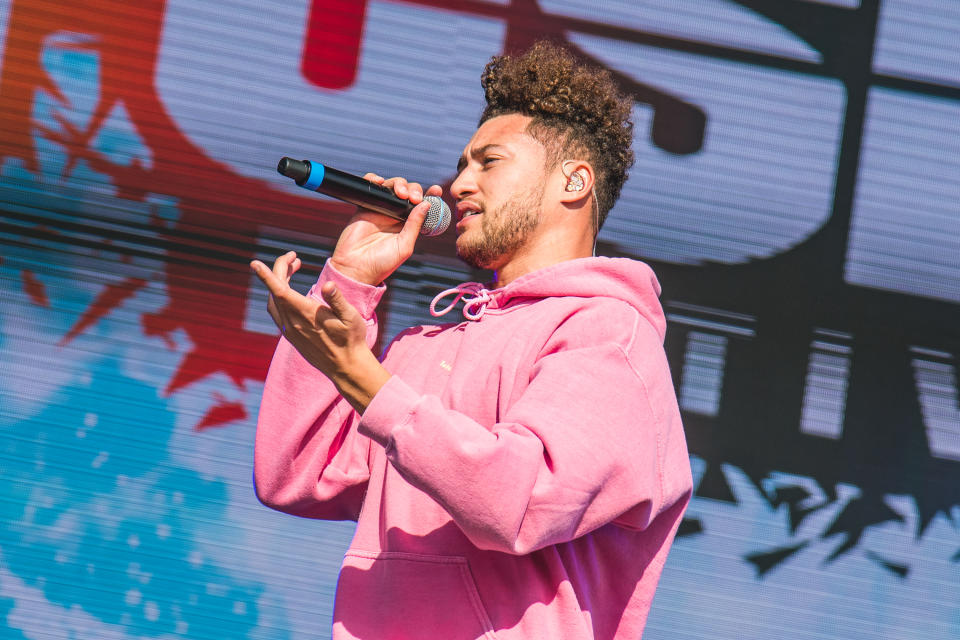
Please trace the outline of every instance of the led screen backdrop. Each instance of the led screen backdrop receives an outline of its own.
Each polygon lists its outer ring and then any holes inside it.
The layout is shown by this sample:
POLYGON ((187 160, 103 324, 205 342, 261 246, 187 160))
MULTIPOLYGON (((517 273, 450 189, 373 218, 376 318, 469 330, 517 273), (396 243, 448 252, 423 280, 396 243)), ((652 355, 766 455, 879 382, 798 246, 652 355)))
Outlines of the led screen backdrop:
MULTIPOLYGON (((0 479, 0 636, 13 639, 327 638, 337 571, 353 527, 279 515, 257 504, 251 485, 253 429, 263 381, 276 336, 247 263, 296 248, 309 266, 296 283, 305 289, 331 247, 350 207, 299 190, 273 170, 281 155, 315 159, 340 168, 447 184, 482 107, 479 73, 489 57, 548 36, 607 68, 635 98, 636 166, 600 237, 600 253, 645 259, 660 275, 670 326, 666 343, 686 424, 697 488, 654 603, 647 638, 960 638, 960 421, 957 372, 960 328, 960 7, 953 0, 659 0, 594 2, 567 0, 297 0, 270 2, 0 0, 0 479)), ((455 260, 450 235, 421 241, 419 253, 394 276, 381 313, 386 336, 425 320, 429 298, 454 283, 482 278, 455 260)))

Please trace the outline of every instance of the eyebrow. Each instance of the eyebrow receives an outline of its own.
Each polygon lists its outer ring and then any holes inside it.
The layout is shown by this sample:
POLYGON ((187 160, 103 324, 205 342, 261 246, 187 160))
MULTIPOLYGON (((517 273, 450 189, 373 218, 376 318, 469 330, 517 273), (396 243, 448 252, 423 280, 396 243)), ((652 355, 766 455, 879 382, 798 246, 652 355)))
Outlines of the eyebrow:
MULTIPOLYGON (((493 148, 501 148, 504 146, 496 143, 489 143, 471 151, 470 155, 475 158, 482 157, 488 151, 493 148)), ((459 159, 457 165, 457 173, 459 174, 465 167, 468 162, 466 156, 462 154, 459 159)))

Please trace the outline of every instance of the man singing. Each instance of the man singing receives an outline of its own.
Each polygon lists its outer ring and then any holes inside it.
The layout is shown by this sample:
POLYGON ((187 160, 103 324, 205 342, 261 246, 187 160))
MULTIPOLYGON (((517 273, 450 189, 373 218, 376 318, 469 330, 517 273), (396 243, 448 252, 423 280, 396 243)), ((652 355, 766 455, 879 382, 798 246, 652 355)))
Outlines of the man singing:
MULTIPOLYGON (((415 207, 405 223, 362 210, 349 222, 310 293, 302 297, 287 284, 301 262, 292 252, 277 258, 272 270, 256 260, 250 265, 271 291, 270 314, 283 333, 265 384, 256 437, 255 482, 259 499, 272 508, 305 517, 357 520, 357 530, 340 572, 333 623, 333 638, 514 639, 640 638, 659 576, 691 492, 691 474, 679 412, 663 347, 665 324, 655 274, 641 261, 592 257, 596 234, 619 194, 632 162, 630 100, 619 95, 608 74, 579 64, 563 49, 540 43, 521 56, 494 57, 481 76, 487 102, 477 130, 463 151, 451 192, 456 201, 457 253, 466 263, 495 272, 491 288, 461 284, 465 321, 402 331, 379 362, 371 350, 378 332, 374 312, 388 276, 411 256, 428 205, 415 207)), ((442 189, 368 174, 414 204, 442 189)))

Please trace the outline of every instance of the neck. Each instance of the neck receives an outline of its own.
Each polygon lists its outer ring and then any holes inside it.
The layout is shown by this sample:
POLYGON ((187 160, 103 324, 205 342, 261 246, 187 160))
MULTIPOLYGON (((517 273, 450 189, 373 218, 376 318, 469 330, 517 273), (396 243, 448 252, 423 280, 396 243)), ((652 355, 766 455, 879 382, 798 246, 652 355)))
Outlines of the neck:
POLYGON ((500 288, 524 275, 555 264, 569 260, 593 256, 593 238, 591 233, 574 236, 567 234, 551 234, 545 237, 533 238, 513 255, 494 269, 495 275, 494 279, 496 287, 500 288))

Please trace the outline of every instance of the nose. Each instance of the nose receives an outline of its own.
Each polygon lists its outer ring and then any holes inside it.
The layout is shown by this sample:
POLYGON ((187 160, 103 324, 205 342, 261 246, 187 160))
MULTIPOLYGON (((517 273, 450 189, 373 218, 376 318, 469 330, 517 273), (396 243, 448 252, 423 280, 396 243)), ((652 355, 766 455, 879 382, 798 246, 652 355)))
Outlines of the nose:
POLYGON ((457 200, 462 200, 471 194, 476 192, 476 186, 472 169, 468 166, 460 171, 450 187, 450 194, 457 200))

